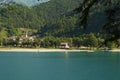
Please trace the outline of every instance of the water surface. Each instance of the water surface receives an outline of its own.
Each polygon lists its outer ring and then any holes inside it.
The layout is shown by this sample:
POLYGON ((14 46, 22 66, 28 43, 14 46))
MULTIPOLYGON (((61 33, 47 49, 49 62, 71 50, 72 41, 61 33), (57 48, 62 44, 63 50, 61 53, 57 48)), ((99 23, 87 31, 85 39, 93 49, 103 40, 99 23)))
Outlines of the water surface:
POLYGON ((68 53, 62 52, 34 52, 36 53, 30 52, 26 52, 22 53, 18 52, 0 52, 0 80, 120 80, 120 53, 106 52, 96 52, 92 53, 78 52, 72 52, 68 53))

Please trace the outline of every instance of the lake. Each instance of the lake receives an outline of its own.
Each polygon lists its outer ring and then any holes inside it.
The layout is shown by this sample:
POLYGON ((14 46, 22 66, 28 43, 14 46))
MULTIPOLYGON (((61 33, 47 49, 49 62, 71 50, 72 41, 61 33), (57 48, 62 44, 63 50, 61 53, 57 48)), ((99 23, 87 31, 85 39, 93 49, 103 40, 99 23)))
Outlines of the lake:
POLYGON ((17 52, 0 52, 0 80, 120 80, 120 52, 67 52, 69 53, 65 52, 21 52, 23 53, 17 52))

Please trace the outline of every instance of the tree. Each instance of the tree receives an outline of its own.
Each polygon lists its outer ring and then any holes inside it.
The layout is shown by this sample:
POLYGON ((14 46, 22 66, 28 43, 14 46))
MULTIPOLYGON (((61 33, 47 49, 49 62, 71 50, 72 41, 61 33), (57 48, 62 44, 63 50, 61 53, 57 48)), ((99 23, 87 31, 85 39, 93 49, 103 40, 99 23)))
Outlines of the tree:
POLYGON ((106 39, 106 42, 105 43, 109 41, 117 41, 120 37, 120 13, 119 15, 120 11, 120 8, 116 7, 115 8, 107 10, 106 13, 108 15, 107 18, 107 22, 103 27, 105 31, 109 34, 110 34, 110 38, 106 39))
POLYGON ((91 33, 87 35, 85 41, 86 46, 93 47, 97 47, 98 45, 98 40, 94 34, 92 33, 91 33))
POLYGON ((80 38, 76 37, 78 38, 73 38, 73 42, 72 42, 75 47, 80 47, 81 46, 83 42, 82 38, 80 38))
POLYGON ((111 49, 118 47, 117 46, 115 42, 113 41, 111 42, 107 42, 107 47, 111 49))
POLYGON ((0 46, 3 46, 3 39, 7 37, 7 33, 5 29, 6 28, 2 28, 1 30, 0 28, 0 46))
POLYGON ((40 46, 40 42, 39 38, 35 38, 33 42, 33 45, 31 46, 35 47, 39 47, 40 46))
POLYGON ((116 16, 120 17, 120 15, 116 13, 120 13, 120 7, 119 9, 120 5, 119 0, 103 0, 105 1, 101 0, 84 0, 82 4, 77 8, 74 10, 76 13, 80 13, 80 20, 79 18, 80 22, 80 25, 84 27, 85 28, 86 28, 88 23, 87 22, 90 15, 90 12, 93 7, 94 6, 98 6, 98 4, 102 5, 102 8, 103 6, 105 10, 103 11, 106 11, 106 7, 107 7, 108 10, 107 10, 108 11, 107 14, 108 15, 107 22, 104 26, 104 30, 112 35, 112 37, 108 39, 105 40, 105 44, 107 41, 114 41, 119 39, 120 37, 120 18, 113 19, 112 18, 112 17, 116 18, 114 17, 116 16), (109 22, 113 21, 112 22, 112 23, 109 22), (112 31, 110 30, 113 29, 112 31))

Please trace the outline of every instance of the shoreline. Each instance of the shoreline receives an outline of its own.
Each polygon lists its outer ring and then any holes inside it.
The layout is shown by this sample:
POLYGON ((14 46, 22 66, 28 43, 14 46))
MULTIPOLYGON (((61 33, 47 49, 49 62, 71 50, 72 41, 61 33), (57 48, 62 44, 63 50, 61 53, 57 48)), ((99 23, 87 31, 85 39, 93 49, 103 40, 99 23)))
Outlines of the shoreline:
POLYGON ((111 52, 120 52, 120 49, 110 50, 82 50, 72 49, 74 50, 66 49, 37 49, 23 48, 0 48, 0 52, 95 52, 99 51, 104 52, 102 51, 111 52))
POLYGON ((67 49, 69 50, 65 49, 26 49, 22 48, 24 49, 0 49, 0 52, 94 52, 91 50, 71 50, 67 49))

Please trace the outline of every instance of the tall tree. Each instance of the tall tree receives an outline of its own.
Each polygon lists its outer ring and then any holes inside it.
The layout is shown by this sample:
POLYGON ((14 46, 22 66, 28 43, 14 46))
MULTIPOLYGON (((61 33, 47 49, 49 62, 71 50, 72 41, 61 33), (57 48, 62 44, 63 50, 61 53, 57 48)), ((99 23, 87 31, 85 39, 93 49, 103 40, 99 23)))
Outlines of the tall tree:
POLYGON ((120 7, 119 9, 120 5, 119 0, 84 0, 80 6, 74 10, 75 12, 80 13, 80 20, 79 18, 80 22, 80 25, 84 27, 85 28, 86 28, 88 23, 86 22, 88 22, 88 18, 90 13, 91 8, 94 6, 98 6, 99 3, 100 5, 101 3, 102 7, 106 8, 107 6, 107 11, 106 10, 105 8, 105 13, 106 11, 107 13, 108 18, 107 16, 107 21, 105 25, 103 26, 102 26, 104 30, 110 34, 111 34, 111 37, 105 40, 105 44, 107 41, 112 41, 116 40, 120 38, 120 15, 117 13, 120 13, 120 7))
POLYGON ((120 8, 119 7, 115 7, 115 8, 107 10, 106 13, 108 16, 107 17, 107 21, 105 25, 104 24, 103 28, 109 35, 110 33, 110 38, 107 39, 106 42, 111 41, 115 41, 113 40, 117 41, 120 37, 120 13, 119 15, 120 11, 120 8))

